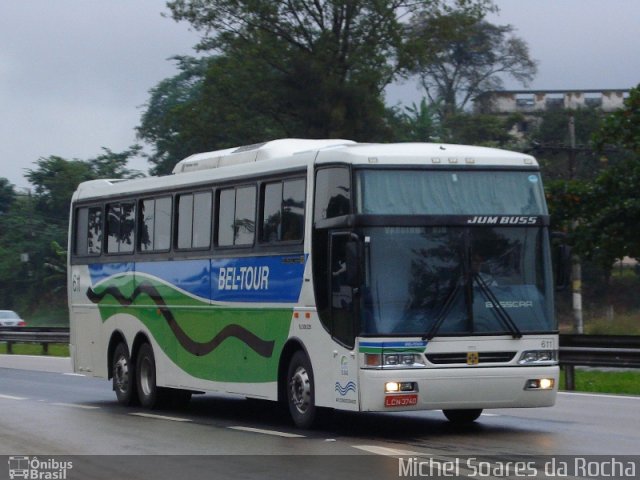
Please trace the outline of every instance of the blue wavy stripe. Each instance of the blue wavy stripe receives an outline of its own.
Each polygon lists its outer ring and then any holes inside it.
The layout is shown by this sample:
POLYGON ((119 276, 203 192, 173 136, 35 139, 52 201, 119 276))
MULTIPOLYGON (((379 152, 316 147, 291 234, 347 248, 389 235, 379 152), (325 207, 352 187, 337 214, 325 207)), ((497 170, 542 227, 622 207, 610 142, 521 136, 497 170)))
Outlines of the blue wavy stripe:
POLYGON ((341 396, 345 396, 350 391, 356 392, 356 385, 353 381, 349 381, 344 387, 338 382, 336 382, 335 387, 335 391, 339 393, 341 396))
POLYGON ((88 265, 93 285, 114 275, 139 272, 160 279, 200 298, 214 301, 259 303, 292 303, 298 300, 302 286, 304 270, 308 255, 282 255, 218 259, 184 260, 149 262, 129 262, 88 265))

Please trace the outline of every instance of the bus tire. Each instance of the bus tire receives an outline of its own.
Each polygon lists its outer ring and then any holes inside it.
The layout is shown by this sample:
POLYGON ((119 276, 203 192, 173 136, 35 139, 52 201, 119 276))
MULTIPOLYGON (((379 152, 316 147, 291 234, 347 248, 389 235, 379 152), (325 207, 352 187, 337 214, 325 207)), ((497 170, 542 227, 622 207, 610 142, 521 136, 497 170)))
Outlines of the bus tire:
POLYGON ((135 376, 135 369, 131 360, 128 347, 125 342, 119 342, 114 351, 112 363, 112 385, 119 403, 126 406, 130 406, 136 403, 137 397, 135 376))
POLYGON ((298 351, 292 356, 289 366, 287 376, 287 401, 290 415, 295 425, 299 428, 308 428, 312 427, 317 417, 317 408, 315 405, 315 390, 313 373, 310 362, 306 354, 302 351, 298 351))
POLYGON ((481 409, 464 409, 460 410, 443 410, 445 417, 452 423, 456 425, 461 425, 470 424, 479 418, 483 410, 481 409))
POLYGON ((136 364, 136 381, 138 395, 141 406, 145 408, 152 409, 158 406, 160 397, 160 390, 157 386, 156 381, 156 371, 155 358, 152 347, 149 343, 143 343, 140 347, 137 355, 136 364))

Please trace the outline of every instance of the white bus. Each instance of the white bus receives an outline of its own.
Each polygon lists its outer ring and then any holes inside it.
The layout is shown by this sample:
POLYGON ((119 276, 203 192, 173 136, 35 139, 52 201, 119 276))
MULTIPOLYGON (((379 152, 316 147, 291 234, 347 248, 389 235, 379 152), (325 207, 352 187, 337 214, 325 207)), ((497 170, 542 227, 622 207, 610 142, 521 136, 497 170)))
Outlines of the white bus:
POLYGON ((112 380, 118 402, 152 408, 168 400, 184 403, 195 392, 223 392, 286 403, 296 426, 312 426, 319 407, 355 411, 389 411, 441 409, 451 422, 474 422, 485 408, 552 406, 555 401, 559 373, 557 324, 554 316, 549 221, 538 165, 532 156, 487 148, 432 144, 360 144, 344 140, 281 139, 260 144, 194 155, 178 163, 170 176, 121 181, 97 180, 81 184, 72 198, 69 253, 69 301, 71 316, 71 349, 75 371, 112 380))

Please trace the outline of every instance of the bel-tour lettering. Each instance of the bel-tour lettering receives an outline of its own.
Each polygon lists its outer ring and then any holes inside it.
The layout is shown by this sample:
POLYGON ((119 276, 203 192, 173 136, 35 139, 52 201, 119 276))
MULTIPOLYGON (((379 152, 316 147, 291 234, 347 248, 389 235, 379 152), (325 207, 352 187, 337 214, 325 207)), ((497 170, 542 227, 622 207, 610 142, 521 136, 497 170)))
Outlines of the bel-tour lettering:
POLYGON ((538 217, 534 216, 474 216, 467 220, 467 224, 477 224, 500 225, 534 225, 538 223, 538 217))
POLYGON ((269 266, 263 266, 253 267, 247 266, 241 267, 223 267, 219 269, 218 284, 218 290, 267 290, 269 281, 269 266))

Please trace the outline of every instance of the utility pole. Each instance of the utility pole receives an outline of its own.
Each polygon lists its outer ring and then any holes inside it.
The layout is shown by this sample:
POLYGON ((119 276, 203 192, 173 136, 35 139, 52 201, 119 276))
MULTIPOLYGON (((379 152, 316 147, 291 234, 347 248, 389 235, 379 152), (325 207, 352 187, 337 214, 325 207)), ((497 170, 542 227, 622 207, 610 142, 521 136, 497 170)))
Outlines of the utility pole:
MULTIPOLYGON (((581 268, 581 262, 579 256, 574 254, 572 257, 572 286, 573 308, 575 327, 575 332, 579 334, 584 334, 584 328, 582 310, 582 300, 581 285, 582 281, 581 268)), ((575 119, 572 114, 569 119, 569 133, 570 139, 569 162, 569 174, 570 180, 574 180, 576 165, 576 150, 575 127, 575 119)), ((572 228, 575 230, 578 224, 578 220, 573 220, 572 228)))

